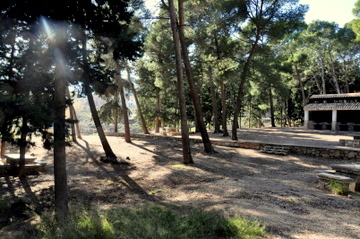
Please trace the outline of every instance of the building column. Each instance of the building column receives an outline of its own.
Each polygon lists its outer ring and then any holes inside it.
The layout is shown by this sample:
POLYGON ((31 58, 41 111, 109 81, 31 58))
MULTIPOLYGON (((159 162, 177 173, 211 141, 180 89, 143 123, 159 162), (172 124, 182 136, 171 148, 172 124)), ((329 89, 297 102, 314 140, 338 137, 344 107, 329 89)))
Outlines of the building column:
POLYGON ((309 117, 309 111, 308 110, 304 110, 304 128, 307 129, 308 129, 309 117))
POLYGON ((336 128, 337 122, 337 110, 332 110, 332 118, 331 129, 332 131, 336 131, 338 129, 336 128))

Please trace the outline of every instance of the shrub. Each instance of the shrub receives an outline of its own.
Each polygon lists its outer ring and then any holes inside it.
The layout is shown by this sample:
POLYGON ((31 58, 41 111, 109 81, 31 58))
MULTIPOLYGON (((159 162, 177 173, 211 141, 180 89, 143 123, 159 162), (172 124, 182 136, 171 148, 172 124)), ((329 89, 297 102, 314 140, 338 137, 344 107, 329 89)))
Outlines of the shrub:
POLYGON ((332 180, 330 182, 330 187, 332 192, 339 195, 347 195, 348 193, 348 185, 346 185, 342 183, 332 180))

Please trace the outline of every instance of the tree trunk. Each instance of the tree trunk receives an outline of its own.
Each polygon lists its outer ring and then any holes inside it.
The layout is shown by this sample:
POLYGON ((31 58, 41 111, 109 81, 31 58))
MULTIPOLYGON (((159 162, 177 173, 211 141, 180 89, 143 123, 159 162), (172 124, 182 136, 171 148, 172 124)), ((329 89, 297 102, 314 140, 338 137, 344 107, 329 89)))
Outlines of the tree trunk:
POLYGON ((84 34, 82 42, 83 57, 84 77, 84 83, 85 91, 88 101, 93 120, 99 136, 102 145, 106 156, 109 160, 113 160, 117 158, 116 157, 111 148, 108 142, 102 127, 97 110, 95 104, 90 87, 89 82, 89 73, 87 55, 86 37, 85 33, 82 34, 84 34))
POLYGON ((130 74, 130 70, 128 66, 126 67, 128 78, 129 84, 134 96, 137 108, 137 110, 141 123, 144 133, 145 134, 149 134, 148 128, 147 128, 145 120, 143 115, 142 112, 140 103, 139 103, 137 95, 136 90, 133 85, 131 81, 130 74))
POLYGON ((65 121, 66 99, 66 71, 64 63, 61 59, 62 57, 64 60, 67 36, 66 29, 59 30, 56 38, 57 42, 57 49, 60 55, 56 62, 55 71, 55 87, 54 97, 55 101, 54 118, 54 168, 55 194, 55 204, 56 218, 60 223, 64 223, 69 215, 68 200, 67 177, 66 164, 65 141, 65 134, 66 126, 65 121))
POLYGON ((3 155, 6 154, 6 142, 4 138, 2 137, 1 141, 1 145, 0 158, 3 158, 3 155))
MULTIPOLYGON (((222 122, 223 136, 229 136, 228 130, 227 127, 227 112, 226 101, 226 97, 224 83, 222 80, 220 83, 221 97, 222 115, 222 122)), ((221 58, 221 54, 220 53, 218 39, 216 34, 214 32, 215 45, 216 49, 217 57, 220 61, 221 58)))
POLYGON ((74 118, 72 118, 76 121, 75 124, 75 129, 77 137, 77 138, 82 139, 81 133, 80 130, 79 124, 76 113, 75 109, 73 105, 70 105, 69 107, 72 113, 74 118))
POLYGON ((223 81, 222 80, 220 84, 221 92, 221 96, 222 114, 222 120, 223 136, 229 136, 228 130, 227 127, 227 109, 226 100, 225 85, 223 81))
POLYGON ((118 117, 119 111, 118 113, 118 108, 115 108, 114 111, 114 133, 118 133, 118 121, 119 121, 118 117))
POLYGON ((251 62, 254 54, 257 47, 258 42, 260 38, 260 31, 258 28, 256 36, 255 41, 252 45, 252 47, 249 53, 245 63, 243 66, 240 78, 240 80, 237 97, 236 104, 236 106, 234 110, 234 116, 232 126, 232 140, 238 140, 237 133, 237 121, 240 111, 242 103, 243 97, 243 95, 244 85, 247 78, 247 75, 249 71, 251 62))
POLYGON ((334 65, 334 61, 330 53, 329 59, 330 57, 329 62, 330 60, 329 64, 331 68, 332 79, 334 84, 334 88, 335 88, 337 94, 341 94, 341 91, 339 85, 338 78, 336 72, 336 66, 334 65))
POLYGON ((156 112, 157 116, 155 117, 154 130, 155 133, 159 133, 160 123, 160 115, 159 117, 160 109, 160 89, 158 89, 156 93, 157 97, 156 106, 155 105, 156 109, 156 112))
POLYGON ((280 107, 280 127, 285 127, 286 121, 284 120, 283 122, 283 109, 284 108, 280 107))
MULTIPOLYGON (((272 127, 276 127, 275 123, 275 119, 274 110, 273 101, 272 88, 270 85, 268 91, 269 95, 270 111, 271 121, 271 125, 272 127)), ((260 117, 261 119, 261 116, 260 117)))
POLYGON ((22 119, 22 123, 20 141, 20 153, 19 164, 18 177, 20 178, 25 176, 25 155, 27 143, 26 144, 26 139, 28 130, 27 125, 27 120, 24 116, 22 119))
MULTIPOLYGON (((77 142, 76 137, 75 124, 73 121, 71 124, 71 132, 72 140, 73 142, 77 142)), ((69 108, 70 118, 70 119, 74 121, 75 120, 74 117, 73 110, 71 108, 72 106, 73 108, 72 103, 69 108)), ((66 87, 66 96, 70 101, 71 97, 70 92, 68 87, 66 87)))
MULTIPOLYGON (((178 33, 181 46, 181 50, 185 67, 186 76, 190 90, 191 96, 195 110, 195 115, 197 119, 197 123, 201 134, 204 147, 206 153, 214 153, 215 151, 213 148, 205 126, 201 109, 200 100, 196 88, 190 63, 185 40, 184 33, 184 17, 183 4, 183 0, 178 1, 179 15, 179 22, 178 26, 179 28, 178 33)), ((175 18, 175 11, 174 16, 175 18)))
POLYGON ((121 68, 119 63, 117 61, 116 63, 116 67, 117 71, 114 76, 117 81, 119 89, 122 106, 123 117, 124 123, 124 127, 125 133, 124 137, 126 142, 129 143, 131 142, 130 131, 129 123, 128 114, 125 97, 124 92, 123 84, 122 79, 120 76, 121 68))
POLYGON ((220 133, 220 126, 218 117, 217 100, 216 94, 215 87, 213 80, 213 75, 212 68, 213 67, 209 66, 209 81, 211 96, 212 106, 214 121, 214 133, 220 133))
POLYGON ((298 68, 296 64, 294 64, 295 74, 297 79, 299 83, 301 93, 302 97, 302 101, 303 105, 302 104, 303 108, 306 104, 306 99, 304 87, 303 82, 302 82, 300 74, 298 68))
POLYGON ((345 92, 343 93, 350 93, 350 89, 349 82, 347 79, 348 78, 344 79, 345 85, 345 92))
POLYGON ((249 106, 249 110, 248 125, 249 130, 251 128, 252 114, 253 116, 252 111, 252 98, 250 94, 249 106))
POLYGON ((317 79, 316 75, 317 73, 312 72, 312 81, 313 79, 319 92, 319 94, 322 94, 322 89, 321 85, 317 79))
POLYGON ((1 143, 0 158, 2 159, 4 158, 3 155, 6 154, 6 143, 8 139, 7 134, 8 134, 7 129, 7 125, 9 124, 7 119, 9 118, 5 115, 3 115, 2 120, 0 116, 0 119, 3 121, 0 121, 0 125, 1 143))
MULTIPOLYGON (((12 29, 9 35, 10 42, 11 46, 11 51, 9 60, 9 64, 7 68, 7 75, 9 80, 12 81, 14 77, 14 62, 16 47, 15 47, 17 35, 15 30, 13 29, 12 29)), ((6 115, 3 115, 2 122, 0 122, 1 136, 1 147, 0 158, 3 158, 3 155, 6 154, 6 143, 8 139, 8 125, 11 125, 8 118, 10 118, 6 115)))
POLYGON ((341 94, 340 85, 339 87, 338 79, 336 75, 336 73, 334 67, 332 67, 332 73, 333 77, 332 77, 334 84, 335 89, 337 93, 337 94, 341 94))
POLYGON ((319 93, 321 94, 326 94, 326 87, 325 76, 325 72, 323 59, 320 59, 321 67, 321 71, 322 87, 322 92, 319 93))
POLYGON ((286 113, 286 117, 289 127, 292 127, 292 124, 289 111, 289 102, 285 100, 284 101, 284 110, 286 113))
POLYGON ((175 47, 176 64, 177 76, 177 83, 179 95, 179 101, 181 121, 182 146, 183 148, 183 163, 188 164, 193 163, 192 155, 191 155, 189 135, 187 123, 186 107, 185 102, 184 86, 183 79, 183 71, 181 57, 181 49, 179 35, 178 27, 176 22, 175 9, 173 0, 169 0, 169 9, 168 7, 170 17, 174 43, 175 47))
POLYGON ((86 93, 87 96, 90 109, 94 122, 98 134, 105 153, 106 157, 111 160, 116 159, 116 155, 113 152, 110 145, 107 140, 106 136, 102 127, 98 114, 93 97, 91 92, 89 88, 89 92, 86 93))

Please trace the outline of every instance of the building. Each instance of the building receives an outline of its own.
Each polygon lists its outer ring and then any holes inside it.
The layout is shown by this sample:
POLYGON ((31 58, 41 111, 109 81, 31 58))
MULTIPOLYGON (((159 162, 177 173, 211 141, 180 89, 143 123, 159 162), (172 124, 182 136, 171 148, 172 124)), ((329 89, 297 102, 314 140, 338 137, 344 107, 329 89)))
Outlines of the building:
POLYGON ((309 103, 304 108, 304 127, 308 129, 314 129, 339 131, 360 131, 360 93, 349 93, 345 94, 332 94, 314 95, 310 97, 309 103))

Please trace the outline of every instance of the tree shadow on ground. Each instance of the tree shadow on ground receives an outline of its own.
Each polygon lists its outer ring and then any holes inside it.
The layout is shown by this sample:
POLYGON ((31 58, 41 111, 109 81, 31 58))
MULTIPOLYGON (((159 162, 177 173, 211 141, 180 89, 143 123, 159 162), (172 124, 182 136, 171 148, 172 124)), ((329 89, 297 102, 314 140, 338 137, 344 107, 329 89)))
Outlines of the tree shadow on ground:
MULTIPOLYGON (((313 225, 311 229, 315 231, 322 221, 328 221, 328 225, 334 223, 330 212, 334 211, 340 214, 347 213, 350 207, 357 211, 360 206, 359 193, 354 193, 352 199, 334 195, 317 187, 314 169, 325 168, 332 163, 338 163, 340 160, 334 160, 294 155, 281 156, 261 153, 259 151, 217 146, 218 154, 211 155, 203 153, 201 144, 193 144, 191 148, 195 164, 181 167, 168 167, 175 163, 181 164, 181 143, 170 142, 157 144, 152 140, 141 139, 141 145, 133 141, 133 145, 154 154, 154 164, 160 167, 167 167, 166 173, 154 183, 154 187, 161 189, 156 197, 165 199, 167 194, 171 194, 174 189, 189 193, 186 198, 182 199, 181 204, 187 205, 191 204, 207 208, 218 209, 222 211, 239 211, 240 207, 242 214, 250 216, 254 215, 254 207, 257 208, 255 213, 258 218, 267 222, 270 233, 279 235, 288 238, 293 238, 294 230, 293 222, 297 221, 300 225, 310 220, 313 225), (321 219, 313 219, 312 210, 316 210, 321 219), (286 217, 290 220, 281 225, 277 223, 286 217), (192 192, 197 192, 200 196, 192 197, 192 192), (273 219, 278 222, 273 224, 273 219), (147 150, 151 147, 155 150, 147 150)), ((321 234, 331 236, 337 234, 337 228, 335 227, 321 234)), ((347 223, 350 225, 342 225, 350 230, 354 223, 347 223)), ((178 199, 174 200, 179 203, 178 199)))
MULTIPOLYGON (((87 159, 91 160, 94 165, 104 173, 105 178, 109 178, 113 182, 116 184, 120 184, 122 185, 132 192, 136 193, 140 198, 151 201, 155 201, 155 199, 150 195, 137 183, 132 178, 128 176, 129 172, 135 168, 130 165, 132 164, 112 163, 104 163, 98 160, 100 153, 96 151, 92 151, 88 142, 82 139, 86 146, 84 146, 79 143, 74 143, 78 146, 87 154, 87 159), (110 164, 111 168, 108 167, 110 164)), ((106 190, 100 193, 106 195, 106 190)), ((121 191, 118 193, 122 193, 121 191)), ((107 196, 103 197, 106 198, 107 196)))

